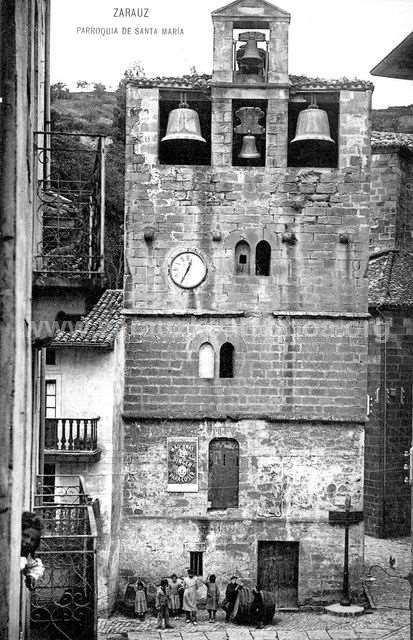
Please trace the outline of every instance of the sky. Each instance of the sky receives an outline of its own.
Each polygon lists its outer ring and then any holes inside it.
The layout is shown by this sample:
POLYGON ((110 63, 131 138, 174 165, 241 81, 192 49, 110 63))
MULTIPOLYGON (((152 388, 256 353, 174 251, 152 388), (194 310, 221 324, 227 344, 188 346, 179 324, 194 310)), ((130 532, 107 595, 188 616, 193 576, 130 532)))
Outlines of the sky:
MULTIPOLYGON (((102 82, 109 88, 116 88, 126 68, 138 63, 142 65, 147 76, 186 74, 194 65, 198 73, 212 73, 212 29, 211 12, 227 3, 216 0, 140 0, 141 3, 122 0, 52 0, 51 83, 62 81, 73 90, 77 81, 102 82), (143 17, 114 17, 120 8, 134 9, 143 17), (87 28, 103 30, 104 34, 87 32, 87 28), (176 31, 175 35, 162 33, 162 28, 176 31), (142 33, 145 28, 153 33, 142 33)), ((277 5, 291 14, 289 38, 289 73, 328 78, 348 77, 372 80, 375 86, 373 108, 413 104, 413 82, 373 77, 368 72, 402 40, 409 34, 413 27, 413 0, 281 0, 277 5)))

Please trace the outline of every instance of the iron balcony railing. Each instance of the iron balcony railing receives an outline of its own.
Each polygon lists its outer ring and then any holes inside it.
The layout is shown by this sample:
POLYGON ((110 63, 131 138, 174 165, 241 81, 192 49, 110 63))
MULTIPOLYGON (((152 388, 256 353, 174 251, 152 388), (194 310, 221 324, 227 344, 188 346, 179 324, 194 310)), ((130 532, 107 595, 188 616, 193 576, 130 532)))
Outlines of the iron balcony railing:
POLYGON ((73 452, 92 451, 96 451, 98 447, 97 438, 97 428, 99 417, 93 418, 45 418, 45 451, 73 452))
POLYGON ((92 502, 87 493, 83 478, 78 476, 39 476, 34 500, 34 511, 42 518, 44 526, 39 550, 36 555, 40 557, 45 567, 44 577, 39 580, 31 599, 31 640, 54 640, 58 638, 69 640, 97 640, 97 596, 96 549, 97 530, 92 502))
POLYGON ((35 226, 34 270, 37 282, 43 278, 52 276, 61 278, 76 279, 93 278, 102 274, 104 267, 105 166, 105 136, 54 132, 35 132, 34 137, 34 148, 39 176, 37 187, 37 220, 35 226))

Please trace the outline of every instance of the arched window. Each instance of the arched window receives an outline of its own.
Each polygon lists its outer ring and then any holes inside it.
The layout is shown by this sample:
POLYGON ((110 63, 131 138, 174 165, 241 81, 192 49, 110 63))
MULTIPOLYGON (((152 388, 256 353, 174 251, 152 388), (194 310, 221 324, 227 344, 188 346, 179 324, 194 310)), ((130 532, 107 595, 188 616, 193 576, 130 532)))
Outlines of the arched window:
POLYGON ((250 248, 249 244, 245 241, 241 241, 236 244, 235 250, 235 274, 250 274, 250 248))
POLYGON ((199 377, 209 379, 214 378, 215 368, 215 354, 213 346, 207 342, 201 345, 199 351, 199 377))
POLYGON ((227 342, 221 346, 220 351, 219 374, 219 378, 234 378, 234 348, 232 344, 227 342))
POLYGON ((235 439, 218 438, 211 441, 209 447, 209 464, 208 487, 208 509, 224 509, 232 507, 238 507, 239 485, 239 444, 235 439))
POLYGON ((257 244, 256 249, 255 265, 256 275, 263 276, 270 276, 271 254, 271 246, 267 241, 263 240, 257 244))

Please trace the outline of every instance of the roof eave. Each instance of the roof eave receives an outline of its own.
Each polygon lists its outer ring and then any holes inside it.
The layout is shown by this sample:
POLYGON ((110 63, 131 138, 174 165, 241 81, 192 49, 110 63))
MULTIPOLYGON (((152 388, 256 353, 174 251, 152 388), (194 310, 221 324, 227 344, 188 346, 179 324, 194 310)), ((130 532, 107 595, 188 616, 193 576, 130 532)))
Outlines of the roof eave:
POLYGON ((413 80, 413 62, 412 58, 413 50, 413 32, 412 32, 386 56, 370 71, 371 75, 376 76, 398 79, 413 80))

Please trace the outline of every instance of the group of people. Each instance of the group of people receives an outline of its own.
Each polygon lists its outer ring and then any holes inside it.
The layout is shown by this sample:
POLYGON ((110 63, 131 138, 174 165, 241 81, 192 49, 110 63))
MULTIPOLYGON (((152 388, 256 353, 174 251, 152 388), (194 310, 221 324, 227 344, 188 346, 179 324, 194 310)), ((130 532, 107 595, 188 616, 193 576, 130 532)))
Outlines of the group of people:
MULTIPOLYGON (((170 617, 177 619, 181 610, 185 613, 187 624, 197 625, 198 602, 199 598, 198 591, 203 584, 206 588, 206 606, 210 623, 214 623, 216 619, 216 613, 220 606, 226 611, 226 622, 230 621, 234 610, 239 590, 243 588, 236 575, 232 576, 226 588, 224 599, 221 603, 221 594, 214 574, 210 575, 206 581, 196 576, 190 568, 185 577, 180 578, 175 574, 161 580, 160 584, 156 591, 155 604, 158 616, 158 628, 174 628, 170 623, 170 617)), ((146 585, 139 577, 135 584, 135 613, 140 619, 144 619, 148 609, 146 591, 146 585)), ((262 625, 262 617, 260 613, 262 606, 261 588, 257 586, 254 590, 253 613, 259 629, 262 625)))

